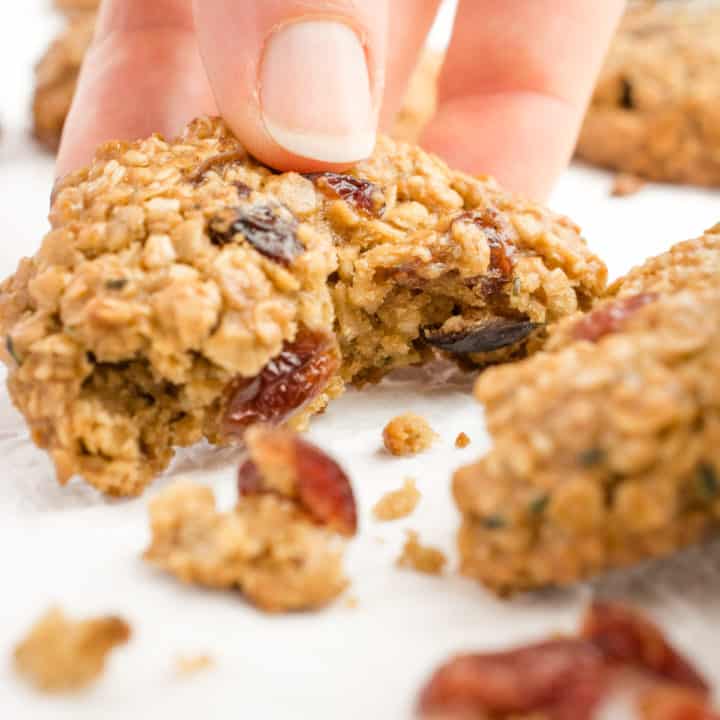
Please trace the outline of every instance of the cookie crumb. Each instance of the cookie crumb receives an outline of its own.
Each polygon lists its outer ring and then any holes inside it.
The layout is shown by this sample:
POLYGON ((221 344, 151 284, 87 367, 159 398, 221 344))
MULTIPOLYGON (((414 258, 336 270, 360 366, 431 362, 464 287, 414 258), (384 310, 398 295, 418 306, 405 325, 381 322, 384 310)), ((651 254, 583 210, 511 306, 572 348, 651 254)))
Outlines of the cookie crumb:
POLYGON ((407 538, 401 553, 396 562, 397 566, 412 569, 421 573, 433 575, 441 575, 447 560, 445 554, 438 549, 430 546, 423 546, 419 541, 419 536, 417 532, 409 529, 406 534, 407 538))
POLYGON ((396 456, 405 456, 419 453, 428 449, 437 437, 425 418, 413 413, 404 413, 393 418, 385 427, 383 431, 383 440, 385 448, 392 454, 396 456))
POLYGON ((192 656, 179 656, 175 662, 175 670, 177 675, 181 677, 186 677, 197 673, 212 667, 215 663, 212 657, 206 654, 200 654, 192 656))
POLYGON ((353 596, 348 596, 344 603, 345 607, 349 609, 355 609, 359 606, 359 602, 357 597, 353 596))
POLYGON ((385 494, 374 506, 373 511, 375 518, 380 521, 390 521, 402 518, 409 515, 413 512, 420 500, 421 494, 416 487, 414 479, 409 478, 405 480, 403 487, 385 494))
POLYGON ((615 175, 610 194, 614 197, 625 197, 633 195, 640 191, 647 183, 645 180, 635 175, 621 172, 615 175))
POLYGON ((455 442, 455 446, 460 449, 465 448, 470 445, 471 441, 468 435, 464 432, 460 432, 457 436, 455 442))
POLYGON ((260 609, 271 612, 318 608, 327 604, 345 590, 347 584, 342 565, 345 540, 356 533, 356 505, 349 479, 337 463, 320 449, 286 429, 256 426, 246 432, 245 441, 249 456, 238 469, 238 504, 229 512, 219 512, 212 489, 185 481, 178 482, 157 494, 149 503, 152 542, 143 555, 145 560, 185 582, 217 589, 239 590, 260 609))
POLYGON ((14 650, 15 669, 41 691, 50 693, 55 692, 77 691, 89 685, 100 676, 104 668, 107 655, 114 647, 127 643, 132 632, 128 623, 120 617, 109 616, 80 621, 71 620, 56 606, 47 611, 33 627, 25 639, 14 650))
POLYGON ((456 655, 436 670, 421 691, 416 708, 418 718, 533 718, 559 717, 546 714, 548 697, 553 697, 556 707, 570 708, 569 717, 596 717, 598 709, 615 688, 609 675, 620 670, 632 670, 642 685, 651 684, 650 692, 641 697, 638 717, 647 720, 719 717, 710 706, 711 685, 689 658, 683 655, 665 638, 663 630, 638 612, 615 603, 594 602, 588 609, 577 633, 551 636, 539 642, 506 650, 456 655), (522 716, 506 713, 508 707, 523 709, 522 716), (457 708, 470 709, 470 714, 457 715, 457 708))

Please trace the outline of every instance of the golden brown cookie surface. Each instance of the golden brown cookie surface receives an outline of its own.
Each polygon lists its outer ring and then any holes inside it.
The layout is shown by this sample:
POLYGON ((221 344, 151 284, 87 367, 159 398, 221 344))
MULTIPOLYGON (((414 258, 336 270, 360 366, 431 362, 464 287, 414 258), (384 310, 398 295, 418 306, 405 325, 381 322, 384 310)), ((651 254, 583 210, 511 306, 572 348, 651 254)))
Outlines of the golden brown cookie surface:
POLYGON ((236 441, 252 423, 292 420, 298 427, 341 391, 343 383, 375 381, 394 368, 419 363, 439 351, 481 365, 522 354, 527 338, 544 325, 586 307, 605 286, 605 267, 587 248, 573 223, 529 202, 509 197, 493 182, 457 173, 416 147, 381 139, 374 155, 345 174, 278 174, 252 160, 220 120, 203 118, 191 123, 183 136, 169 142, 157 136, 135 142, 109 142, 99 150, 92 165, 65 178, 57 190, 51 214, 52 227, 34 258, 26 259, 0 289, 0 317, 11 395, 30 425, 35 443, 51 452, 61 483, 77 472, 106 493, 135 495, 167 464, 175 446, 190 445, 204 437, 216 442, 236 441))

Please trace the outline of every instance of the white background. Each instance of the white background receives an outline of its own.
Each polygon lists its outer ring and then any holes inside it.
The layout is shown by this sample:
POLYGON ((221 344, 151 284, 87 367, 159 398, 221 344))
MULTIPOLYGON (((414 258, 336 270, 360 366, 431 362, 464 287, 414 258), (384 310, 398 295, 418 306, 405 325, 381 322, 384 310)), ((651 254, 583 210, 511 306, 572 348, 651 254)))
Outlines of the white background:
MULTIPOLYGON (((360 394, 350 392, 312 425, 310 437, 339 456, 352 476, 361 511, 361 534, 352 546, 347 564, 357 608, 340 603, 317 614, 269 617, 251 609, 238 595, 185 588, 145 566, 138 557, 147 541, 146 498, 109 502, 78 481, 59 489, 45 455, 34 449, 3 388, 0 397, 0 715, 3 720, 170 718, 394 720, 410 717, 416 691, 434 666, 455 651, 504 647, 563 629, 571 630, 590 593, 597 592, 644 605, 719 685, 720 545, 694 551, 670 561, 607 578, 595 585, 500 602, 454 572, 453 538, 458 518, 448 493, 450 471, 488 448, 479 409, 470 397, 471 378, 455 376, 444 386, 425 377, 401 377, 360 394), (114 654, 103 679, 91 691, 72 698, 42 698, 15 678, 10 663, 11 648, 32 622, 54 601, 79 616, 118 611, 133 624, 132 644, 114 654), (432 451, 413 459, 392 459, 381 453, 381 428, 397 411, 421 411, 442 436, 432 451), (444 548, 452 558, 450 570, 443 579, 425 577, 393 567, 407 526, 419 530, 423 540, 444 548), (424 496, 418 510, 408 520, 382 525, 372 520, 370 508, 385 491, 399 486, 406 475, 415 477, 424 496), (213 668, 184 681, 174 677, 173 662, 179 654, 209 653, 217 662, 213 668), (469 449, 455 450, 452 441, 461 429, 473 439, 469 449)), ((0 123, 0 275, 11 273, 19 256, 34 252, 46 226, 47 199, 53 176, 53 159, 34 146, 27 133, 33 64, 59 24, 41 0, 3 1, 0 7, 0 123)), ((580 221, 592 246, 606 258, 613 276, 679 240, 690 238, 720 219, 719 194, 686 189, 649 187, 633 198, 609 199, 609 175, 574 167, 560 181, 551 205, 580 221)), ((227 454, 203 449, 183 454, 173 470, 214 486, 225 507, 233 502, 234 464, 227 454)), ((162 478, 151 492, 169 481, 162 478)))

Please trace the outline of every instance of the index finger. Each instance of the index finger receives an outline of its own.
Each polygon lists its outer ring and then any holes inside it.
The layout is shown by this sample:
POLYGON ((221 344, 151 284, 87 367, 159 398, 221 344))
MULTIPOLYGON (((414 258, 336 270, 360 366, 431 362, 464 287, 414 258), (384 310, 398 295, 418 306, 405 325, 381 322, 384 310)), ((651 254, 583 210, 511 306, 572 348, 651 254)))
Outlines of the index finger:
POLYGON ((513 0, 461 0, 455 28, 440 81, 438 113, 423 135, 423 145, 443 156, 451 164, 471 172, 495 175, 509 189, 542 199, 571 156, 584 112, 606 51, 625 4, 624 0, 513 0))

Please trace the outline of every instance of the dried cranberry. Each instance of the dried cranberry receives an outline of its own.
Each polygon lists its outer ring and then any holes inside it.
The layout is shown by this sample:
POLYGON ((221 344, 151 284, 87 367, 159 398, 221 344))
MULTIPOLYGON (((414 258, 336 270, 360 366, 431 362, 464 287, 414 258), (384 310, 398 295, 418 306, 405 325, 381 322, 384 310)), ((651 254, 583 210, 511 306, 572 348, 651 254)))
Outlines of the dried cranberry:
POLYGON ((300 438, 296 438, 295 458, 298 493, 301 502, 319 522, 333 527, 342 534, 354 535, 357 529, 357 518, 355 501, 349 479, 341 467, 322 450, 300 438))
POLYGON ((484 324, 474 326, 462 331, 447 333, 423 329, 422 336, 427 343, 439 349, 456 354, 489 352, 514 345, 528 338, 541 325, 527 320, 513 320, 501 318, 495 318, 484 324))
POLYGON ((277 214, 272 208, 266 205, 251 206, 236 208, 230 218, 219 216, 210 223, 209 233, 212 243, 222 246, 231 242, 237 234, 242 235, 246 241, 260 253, 274 261, 287 266, 305 250, 297 237, 297 222, 293 219, 286 219, 277 214))
POLYGON ((384 208, 381 198, 381 191, 378 186, 368 181, 349 175, 330 172, 323 173, 310 173, 305 176, 327 195, 334 196, 344 200, 358 209, 370 215, 381 215, 384 208))
POLYGON ((640 670, 652 673, 668 681, 702 692, 709 691, 709 685, 696 668, 667 641, 662 632, 655 624, 638 613, 621 605, 607 602, 594 602, 588 611, 583 624, 582 635, 585 639, 593 643, 603 654, 608 662, 628 665, 640 670))
POLYGON ((482 281, 487 295, 498 291, 500 287, 511 279, 513 270, 513 262, 512 257, 514 250, 511 240, 514 234, 510 225, 504 216, 496 209, 491 206, 482 211, 471 211, 462 213, 452 222, 471 222, 483 230, 490 250, 490 267, 482 281))
POLYGON ((657 295, 653 293, 644 293, 617 300, 609 303, 588 314, 577 322, 573 329, 572 334, 575 339, 596 342, 607 335, 620 331, 625 321, 642 307, 653 302, 657 299, 657 295))
POLYGON ((270 361, 255 378, 238 378, 231 383, 227 391, 227 400, 223 423, 224 432, 229 436, 241 438, 247 428, 254 424, 266 422, 274 424, 280 423, 319 394, 338 368, 339 362, 333 341, 323 334, 307 331, 298 335, 294 342, 286 343, 281 353, 270 361))
POLYGON ((607 674, 603 657, 591 643, 579 639, 567 638, 543 642, 515 650, 495 653, 458 656, 438 670, 421 693, 419 704, 420 713, 423 717, 464 718, 536 713, 551 720, 590 720, 607 687, 607 674))

